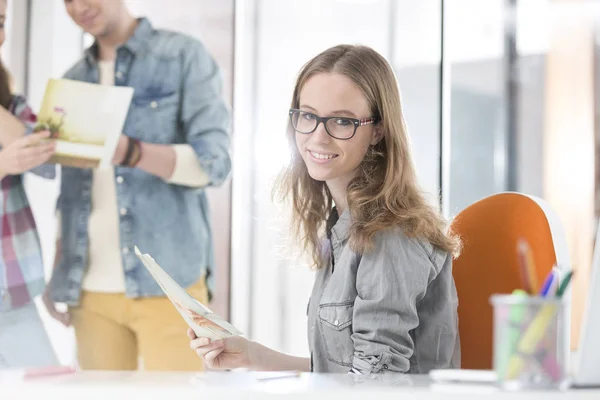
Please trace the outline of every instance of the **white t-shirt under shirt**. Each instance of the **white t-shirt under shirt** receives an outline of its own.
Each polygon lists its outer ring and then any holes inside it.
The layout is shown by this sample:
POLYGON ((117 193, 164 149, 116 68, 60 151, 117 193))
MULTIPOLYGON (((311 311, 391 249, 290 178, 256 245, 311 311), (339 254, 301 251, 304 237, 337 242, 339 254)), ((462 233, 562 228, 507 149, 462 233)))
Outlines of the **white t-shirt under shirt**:
MULTIPOLYGON (((120 246, 119 216, 128 214, 129 210, 117 208, 116 185, 124 183, 123 177, 115 177, 114 167, 100 169, 94 169, 91 196, 91 211, 88 223, 89 251, 89 263, 88 270, 82 282, 82 289, 88 291, 110 293, 120 293, 125 292, 125 285, 120 246)), ((171 183, 195 187, 205 186, 210 180, 201 167, 194 151, 190 145, 173 145, 176 158, 175 168, 172 177, 167 181, 171 183)), ((114 78, 115 64, 111 61, 99 61, 99 79, 101 85, 114 85, 114 78)))

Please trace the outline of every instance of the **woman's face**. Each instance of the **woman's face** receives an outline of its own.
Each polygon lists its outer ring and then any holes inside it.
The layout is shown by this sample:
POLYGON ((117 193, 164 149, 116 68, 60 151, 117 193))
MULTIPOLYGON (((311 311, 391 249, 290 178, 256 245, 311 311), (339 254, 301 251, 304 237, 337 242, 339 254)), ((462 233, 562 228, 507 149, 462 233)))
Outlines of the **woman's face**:
MULTIPOLYGON (((376 126, 372 124, 358 127, 355 134, 351 139, 340 140, 328 135, 322 122, 313 133, 308 134, 296 133, 295 137, 298 150, 304 161, 311 177, 318 181, 324 181, 329 184, 338 181, 344 185, 356 176, 359 167, 370 145, 375 144, 380 138, 376 126)), ((299 109, 306 112, 322 117, 346 117, 358 119, 364 119, 372 117, 367 100, 359 88, 346 76, 335 73, 322 73, 309 78, 301 90, 300 95, 299 109)), ((312 122, 313 117, 307 113, 305 123, 312 122)))

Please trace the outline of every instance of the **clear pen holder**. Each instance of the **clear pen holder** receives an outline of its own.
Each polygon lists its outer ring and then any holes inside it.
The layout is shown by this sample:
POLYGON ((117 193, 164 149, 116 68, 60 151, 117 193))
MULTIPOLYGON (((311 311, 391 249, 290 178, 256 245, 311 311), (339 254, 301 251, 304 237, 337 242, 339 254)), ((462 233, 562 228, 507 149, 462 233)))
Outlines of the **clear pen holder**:
POLYGON ((508 390, 535 389, 559 389, 567 386, 567 362, 566 358, 568 342, 567 337, 564 331, 565 303, 556 297, 548 298, 529 296, 501 295, 493 295, 490 300, 494 311, 493 363, 499 385, 508 390))

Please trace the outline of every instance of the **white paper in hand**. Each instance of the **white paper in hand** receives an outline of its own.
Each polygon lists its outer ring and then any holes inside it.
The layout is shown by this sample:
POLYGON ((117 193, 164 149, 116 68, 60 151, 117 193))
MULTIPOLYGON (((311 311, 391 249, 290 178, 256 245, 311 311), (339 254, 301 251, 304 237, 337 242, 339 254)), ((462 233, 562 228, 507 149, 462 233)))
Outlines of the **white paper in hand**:
POLYGON ((204 337, 216 340, 234 336, 238 336, 242 334, 239 330, 223 319, 214 313, 191 296, 162 269, 150 255, 141 253, 136 245, 135 253, 141 261, 187 323, 193 330, 198 337, 204 337))

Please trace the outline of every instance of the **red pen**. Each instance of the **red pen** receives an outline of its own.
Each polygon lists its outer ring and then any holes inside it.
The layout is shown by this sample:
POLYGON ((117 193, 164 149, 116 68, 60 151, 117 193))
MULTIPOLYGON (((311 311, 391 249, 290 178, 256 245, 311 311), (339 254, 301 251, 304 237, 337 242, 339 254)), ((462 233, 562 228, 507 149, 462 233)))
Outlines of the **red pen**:
POLYGON ((24 376, 24 380, 29 380, 36 379, 53 376, 71 374, 77 371, 75 368, 68 366, 51 366, 47 367, 26 368, 24 376))

